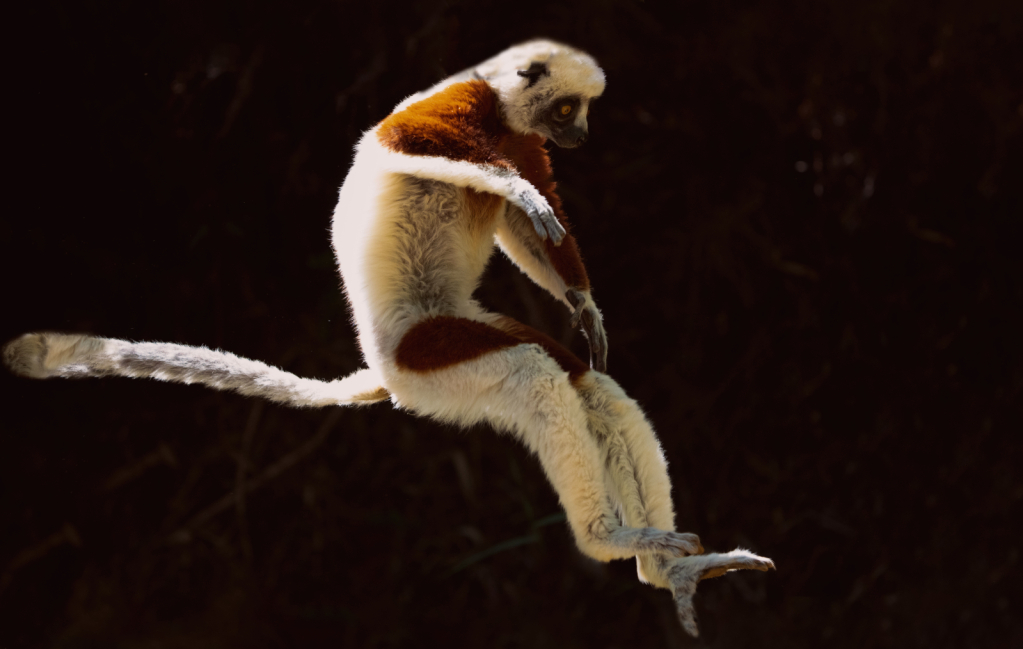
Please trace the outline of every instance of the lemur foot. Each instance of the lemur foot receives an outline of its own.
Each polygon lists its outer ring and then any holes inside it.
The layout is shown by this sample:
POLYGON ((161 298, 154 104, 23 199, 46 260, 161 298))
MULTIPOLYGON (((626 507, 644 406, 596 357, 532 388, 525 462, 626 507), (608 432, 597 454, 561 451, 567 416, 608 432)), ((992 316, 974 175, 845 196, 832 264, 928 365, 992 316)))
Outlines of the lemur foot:
POLYGON ((645 528, 659 533, 649 537, 648 546, 649 550, 678 557, 683 557, 689 555, 700 555, 705 551, 697 534, 690 533, 666 532, 652 528, 645 528))
POLYGON ((693 602, 698 582, 702 580, 717 577, 734 570, 749 569, 764 571, 775 568, 773 561, 768 558, 756 555, 746 550, 737 549, 727 553, 714 553, 697 556, 691 556, 672 560, 665 572, 672 591, 680 621, 687 633, 694 637, 699 635, 693 602))
POLYGON ((608 543, 619 548, 627 549, 631 552, 664 555, 671 557, 681 557, 700 554, 704 551, 697 534, 668 531, 650 527, 643 528, 620 528, 611 533, 610 537, 605 537, 608 543))

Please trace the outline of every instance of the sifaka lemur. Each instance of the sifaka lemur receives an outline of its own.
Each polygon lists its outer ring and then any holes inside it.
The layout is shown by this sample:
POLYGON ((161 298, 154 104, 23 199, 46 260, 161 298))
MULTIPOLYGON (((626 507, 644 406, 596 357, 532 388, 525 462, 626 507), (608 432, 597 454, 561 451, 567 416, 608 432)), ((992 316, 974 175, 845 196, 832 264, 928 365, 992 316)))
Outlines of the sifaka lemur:
POLYGON ((332 241, 367 368, 331 382, 308 379, 225 352, 168 343, 137 343, 89 336, 48 333, 27 333, 4 347, 4 361, 13 372, 33 378, 127 376, 200 384, 300 407, 359 405, 390 399, 396 407, 464 426, 484 421, 519 438, 538 457, 559 496, 579 550, 599 561, 637 557, 640 580, 672 591, 683 627, 692 635, 698 634, 692 600, 698 581, 736 569, 773 569, 772 561, 740 548, 727 553, 705 553, 696 534, 676 532, 666 460, 653 430, 639 406, 605 373, 607 345, 601 316, 591 296, 589 281, 554 187, 546 140, 571 149, 587 140, 590 103, 605 90, 604 72, 588 54, 559 43, 539 39, 519 45, 405 100, 361 138, 333 216, 332 241), (571 309, 573 324, 581 326, 590 344, 590 366, 542 333, 503 315, 487 312, 471 297, 496 243, 528 276, 571 309))

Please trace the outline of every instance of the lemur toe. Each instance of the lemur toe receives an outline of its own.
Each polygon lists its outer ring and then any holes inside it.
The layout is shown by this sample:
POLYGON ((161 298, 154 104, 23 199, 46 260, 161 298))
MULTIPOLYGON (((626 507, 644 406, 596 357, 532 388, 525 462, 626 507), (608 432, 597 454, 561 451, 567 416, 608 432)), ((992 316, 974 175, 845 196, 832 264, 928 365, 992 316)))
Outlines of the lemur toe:
POLYGON ((697 534, 687 533, 671 532, 669 537, 675 556, 685 556, 702 554, 704 549, 697 534))
POLYGON ((673 597, 675 602, 677 615, 683 628, 691 637, 699 637, 699 630, 697 625, 695 608, 693 600, 696 588, 696 581, 688 581, 679 588, 676 588, 673 592, 673 597))

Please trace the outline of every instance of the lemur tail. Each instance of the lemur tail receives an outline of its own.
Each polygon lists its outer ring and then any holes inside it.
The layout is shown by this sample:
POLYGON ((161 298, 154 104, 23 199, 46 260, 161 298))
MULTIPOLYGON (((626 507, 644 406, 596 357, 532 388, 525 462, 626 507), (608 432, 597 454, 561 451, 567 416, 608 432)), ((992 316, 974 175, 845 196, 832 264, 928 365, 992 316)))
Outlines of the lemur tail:
POLYGON ((239 357, 231 353, 170 343, 138 343, 76 334, 28 333, 10 342, 3 349, 3 362, 14 374, 41 379, 55 377, 73 378, 114 376, 143 377, 188 384, 197 383, 221 390, 232 390, 244 395, 264 398, 287 405, 299 407, 322 407, 338 405, 363 405, 386 400, 390 395, 370 369, 362 369, 344 378, 328 382, 300 377, 260 362, 239 357))

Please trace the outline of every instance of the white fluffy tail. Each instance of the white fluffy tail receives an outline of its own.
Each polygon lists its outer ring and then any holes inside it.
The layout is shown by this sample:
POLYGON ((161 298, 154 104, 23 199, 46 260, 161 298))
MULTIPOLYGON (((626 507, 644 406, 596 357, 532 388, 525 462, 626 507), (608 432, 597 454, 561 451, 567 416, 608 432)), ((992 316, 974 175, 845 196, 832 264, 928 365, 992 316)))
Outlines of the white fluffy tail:
POLYGON ((15 374, 40 379, 55 377, 71 378, 112 376, 143 377, 188 384, 197 383, 221 390, 232 390, 244 395, 258 397, 295 407, 322 407, 338 405, 362 405, 386 400, 390 396, 375 373, 368 369, 362 369, 344 378, 328 382, 300 377, 260 362, 239 357, 231 353, 170 343, 139 343, 74 334, 28 333, 10 342, 3 349, 4 364, 15 374))

